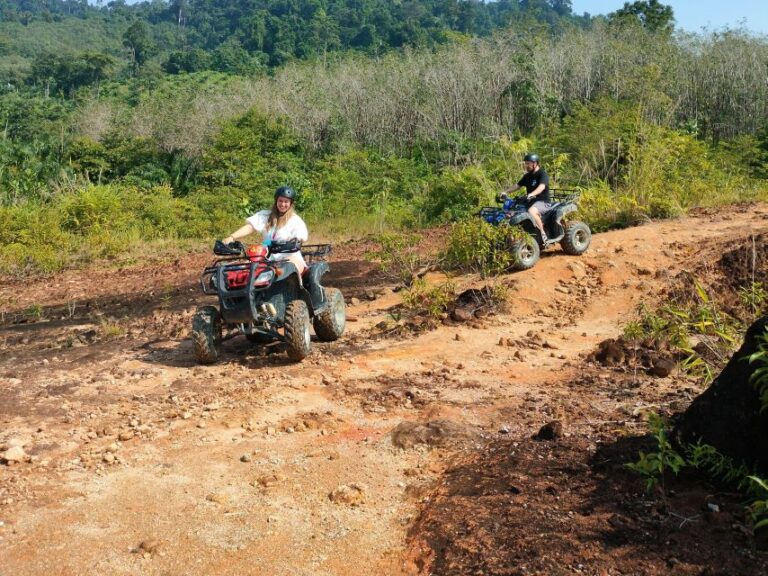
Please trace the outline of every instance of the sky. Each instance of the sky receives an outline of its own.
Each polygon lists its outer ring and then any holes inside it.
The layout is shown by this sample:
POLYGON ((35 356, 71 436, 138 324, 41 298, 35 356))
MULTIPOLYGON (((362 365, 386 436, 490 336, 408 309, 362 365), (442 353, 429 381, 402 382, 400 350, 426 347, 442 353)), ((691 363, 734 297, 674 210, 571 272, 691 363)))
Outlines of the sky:
MULTIPOLYGON (((725 27, 743 27, 757 34, 768 35, 768 0, 661 0, 661 4, 670 5, 673 9, 677 28, 690 32, 701 32, 704 27, 711 31, 721 29, 725 27)), ((573 13, 580 14, 587 12, 592 15, 605 14, 615 11, 624 5, 625 0, 572 0, 573 13)))

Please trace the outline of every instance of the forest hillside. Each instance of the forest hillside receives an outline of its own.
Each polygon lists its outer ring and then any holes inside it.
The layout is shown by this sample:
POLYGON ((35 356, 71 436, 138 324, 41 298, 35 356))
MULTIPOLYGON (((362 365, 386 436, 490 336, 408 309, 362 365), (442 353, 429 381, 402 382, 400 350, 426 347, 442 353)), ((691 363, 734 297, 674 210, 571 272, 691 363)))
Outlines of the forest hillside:
POLYGON ((0 270, 47 270, 120 254, 151 241, 219 237, 245 214, 268 203, 272 189, 287 182, 300 192, 299 208, 317 231, 334 235, 418 227, 462 219, 520 176, 522 154, 537 150, 558 187, 582 189, 582 211, 596 231, 681 214, 692 207, 765 197, 768 168, 768 87, 763 79, 768 59, 768 40, 741 29, 691 35, 675 30, 672 9, 654 0, 634 2, 607 16, 574 15, 569 1, 355 0, 188 0, 90 4, 76 0, 0 1, 0 122, 0 270))

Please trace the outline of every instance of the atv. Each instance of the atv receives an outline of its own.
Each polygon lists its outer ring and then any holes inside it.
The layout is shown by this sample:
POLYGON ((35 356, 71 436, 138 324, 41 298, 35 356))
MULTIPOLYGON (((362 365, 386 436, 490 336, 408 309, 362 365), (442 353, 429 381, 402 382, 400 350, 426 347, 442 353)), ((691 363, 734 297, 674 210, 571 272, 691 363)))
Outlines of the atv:
POLYGON ((582 255, 588 248, 591 241, 591 230, 586 223, 574 220, 563 221, 565 216, 577 210, 578 191, 569 190, 550 190, 553 203, 551 209, 542 217, 547 239, 543 239, 540 231, 527 211, 529 206, 526 196, 508 197, 504 194, 497 195, 496 200, 503 206, 482 208, 478 215, 486 222, 496 226, 518 226, 527 234, 525 238, 510 240, 508 247, 514 258, 513 270, 526 270, 532 268, 538 261, 542 250, 559 242, 565 253, 572 255, 582 255))
POLYGON ((217 239, 213 250, 218 259, 204 269, 200 281, 204 294, 218 296, 218 307, 210 305, 200 307, 192 319, 192 339, 196 358, 200 363, 210 364, 218 359, 222 342, 243 333, 253 343, 265 344, 280 340, 285 343, 289 360, 300 361, 309 355, 311 347, 310 323, 320 341, 335 341, 343 334, 346 321, 345 302, 339 289, 321 286, 321 278, 330 269, 326 259, 331 250, 329 244, 301 246, 297 241, 245 247, 240 241, 226 244, 217 239), (287 260, 270 260, 272 254, 298 252, 300 249, 309 265, 301 276, 293 263, 287 260), (230 334, 224 336, 225 328, 230 334))

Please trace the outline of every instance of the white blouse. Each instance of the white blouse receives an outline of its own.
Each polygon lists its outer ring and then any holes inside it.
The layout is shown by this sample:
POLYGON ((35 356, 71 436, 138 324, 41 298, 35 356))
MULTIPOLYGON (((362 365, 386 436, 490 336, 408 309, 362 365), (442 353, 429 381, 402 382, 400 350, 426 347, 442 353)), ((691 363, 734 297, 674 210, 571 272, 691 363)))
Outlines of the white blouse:
MULTIPOLYGON (((247 218, 246 221, 253 226, 254 230, 262 234, 264 240, 279 242, 287 242, 291 240, 300 240, 302 243, 308 239, 308 231, 306 225, 301 217, 294 213, 284 226, 278 229, 274 227, 268 228, 268 221, 271 211, 269 210, 262 210, 247 218)), ((299 260, 305 267, 306 265, 300 252, 291 254, 285 253, 275 254, 270 257, 274 260, 283 260, 292 257, 299 260)))

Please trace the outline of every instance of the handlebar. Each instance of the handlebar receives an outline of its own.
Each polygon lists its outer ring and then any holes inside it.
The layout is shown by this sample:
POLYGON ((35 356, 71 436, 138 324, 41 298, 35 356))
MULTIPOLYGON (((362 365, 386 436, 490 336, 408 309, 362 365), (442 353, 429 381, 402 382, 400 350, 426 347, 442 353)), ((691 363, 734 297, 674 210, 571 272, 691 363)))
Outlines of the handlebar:
MULTIPOLYGON (((580 196, 582 190, 574 189, 560 189, 552 188, 550 191, 550 197, 552 202, 575 202, 580 196)), ((510 198, 506 193, 500 193, 496 195, 495 200, 498 203, 507 205, 508 202, 510 206, 521 204, 527 204, 533 200, 529 201, 527 195, 525 194, 510 198)))
MULTIPOLYGON (((241 241, 236 241, 226 244, 222 241, 217 239, 214 244, 213 251, 217 256, 233 257, 244 256, 246 251, 245 245, 241 241)), ((274 254, 279 253, 293 253, 301 250, 302 242, 296 239, 285 242, 272 242, 267 245, 270 253, 274 254)))
POLYGON ((220 240, 216 240, 213 249, 214 254, 221 256, 239 256, 245 253, 245 248, 242 242, 236 241, 226 244, 220 240))
POLYGON ((302 242, 299 240, 294 239, 286 242, 272 242, 269 247, 270 253, 292 253, 297 252, 301 250, 302 242))
POLYGON ((511 200, 514 203, 524 202, 527 201, 527 195, 525 194, 520 195, 516 196, 510 198, 506 193, 501 193, 496 195, 495 200, 498 203, 504 203, 511 200))

